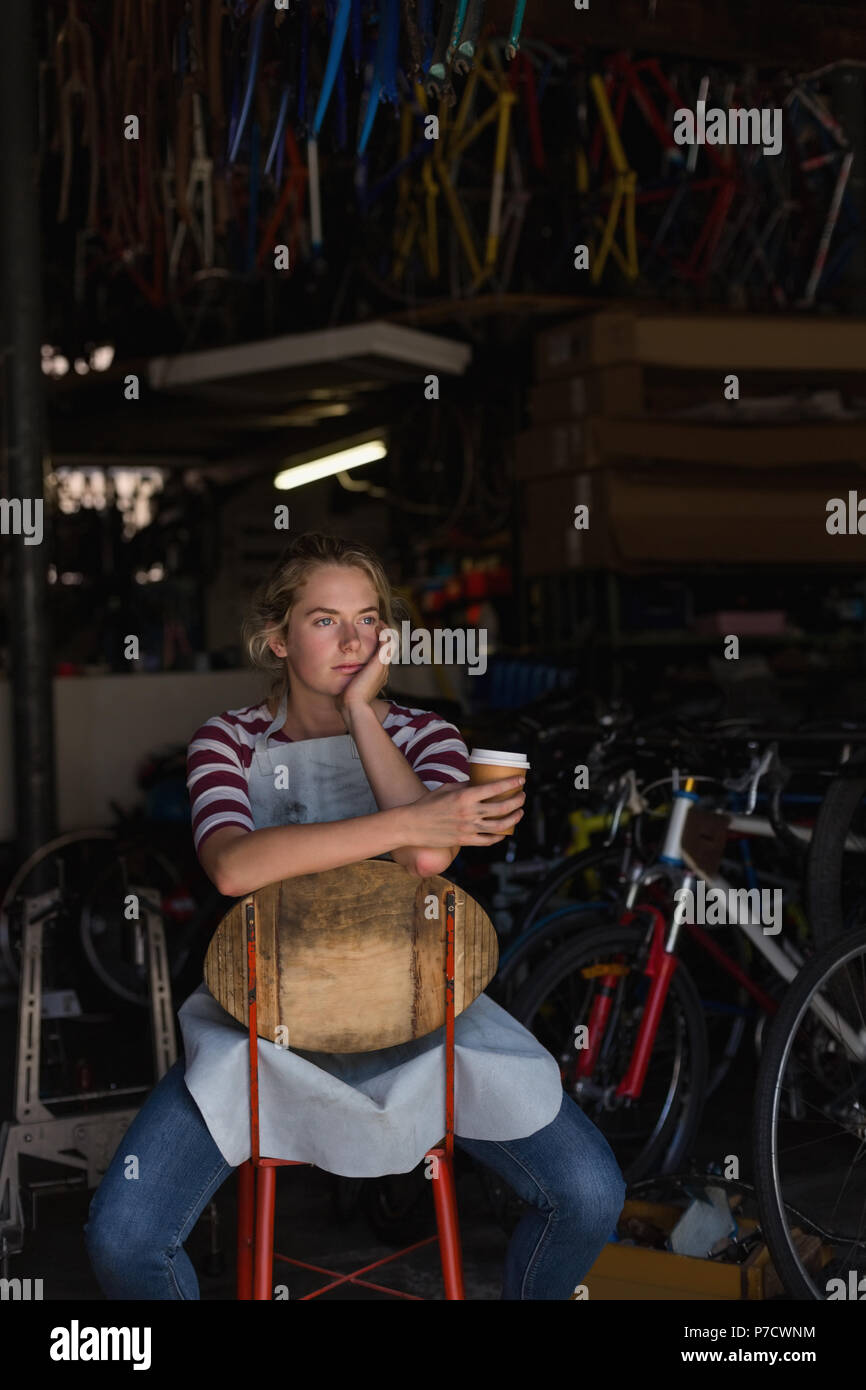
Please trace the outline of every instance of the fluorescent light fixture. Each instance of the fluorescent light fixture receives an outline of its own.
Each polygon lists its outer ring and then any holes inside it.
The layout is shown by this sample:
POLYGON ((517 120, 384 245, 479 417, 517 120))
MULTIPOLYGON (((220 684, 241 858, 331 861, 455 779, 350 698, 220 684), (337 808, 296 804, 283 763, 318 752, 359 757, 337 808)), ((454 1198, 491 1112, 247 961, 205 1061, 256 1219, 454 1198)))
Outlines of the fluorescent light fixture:
POLYGON ((330 454, 317 457, 290 467, 275 476, 274 485, 277 489, 286 490, 301 486, 349 469, 381 459, 387 452, 386 441, 380 437, 330 454))

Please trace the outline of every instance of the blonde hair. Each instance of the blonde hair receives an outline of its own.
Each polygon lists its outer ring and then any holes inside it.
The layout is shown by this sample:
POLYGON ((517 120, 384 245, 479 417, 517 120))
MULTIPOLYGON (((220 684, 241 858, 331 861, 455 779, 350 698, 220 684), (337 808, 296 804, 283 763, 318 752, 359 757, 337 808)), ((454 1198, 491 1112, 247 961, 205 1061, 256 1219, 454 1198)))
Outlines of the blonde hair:
POLYGON ((409 615, 406 605, 393 591, 381 561, 373 549, 364 544, 319 532, 306 532, 290 542, 269 574, 255 591, 249 603, 242 625, 242 644, 253 666, 269 676, 269 698, 279 701, 290 685, 285 659, 278 658, 268 645, 269 638, 286 639, 292 610, 300 596, 300 592, 316 568, 327 564, 360 569, 367 575, 376 591, 380 618, 391 628, 409 615))

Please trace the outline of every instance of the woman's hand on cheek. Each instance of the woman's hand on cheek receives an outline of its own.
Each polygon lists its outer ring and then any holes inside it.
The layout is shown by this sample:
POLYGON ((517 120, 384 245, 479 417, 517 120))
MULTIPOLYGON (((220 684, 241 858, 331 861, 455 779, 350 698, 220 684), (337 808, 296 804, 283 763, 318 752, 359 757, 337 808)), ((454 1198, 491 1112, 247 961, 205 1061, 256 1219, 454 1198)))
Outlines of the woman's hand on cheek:
POLYGON ((386 625, 380 621, 376 628, 376 645, 366 663, 353 675, 344 688, 336 698, 338 708, 345 712, 363 705, 370 705, 386 682, 388 678, 389 663, 379 659, 385 644, 380 645, 378 635, 386 625))

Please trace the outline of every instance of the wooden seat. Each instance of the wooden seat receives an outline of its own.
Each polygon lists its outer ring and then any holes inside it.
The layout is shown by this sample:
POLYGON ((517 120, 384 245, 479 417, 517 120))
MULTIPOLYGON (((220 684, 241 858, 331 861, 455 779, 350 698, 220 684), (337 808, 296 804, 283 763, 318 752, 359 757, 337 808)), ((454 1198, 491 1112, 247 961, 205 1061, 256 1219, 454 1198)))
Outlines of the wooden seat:
POLYGON ((248 969, 247 908, 255 904, 257 953, 257 1029, 260 1037, 298 1050, 358 1053, 408 1042, 440 1028, 445 1020, 445 985, 443 971, 445 936, 444 893, 455 889, 455 1015, 466 1009, 494 977, 498 963, 497 935, 489 917, 473 899, 439 875, 419 880, 391 861, 367 860, 320 874, 306 875, 271 884, 240 900, 227 912, 208 949, 204 970, 207 987, 224 1009, 242 1024, 248 1025, 248 969))
MULTIPOLYGON (((333 871, 290 879, 246 896, 227 913, 208 952, 205 976, 209 989, 226 1009, 248 1027, 250 1064, 251 1158, 238 1169, 238 1299, 272 1299, 275 1169, 300 1164, 259 1154, 258 1036, 275 1042, 275 1029, 287 1025, 291 1048, 328 1051, 366 1051, 423 1036, 445 1024, 445 1136, 427 1154, 438 1234, 374 1263, 376 1268, 438 1238, 446 1300, 463 1300, 464 1287, 454 1180, 454 1017, 475 999, 495 973, 498 960, 497 938, 489 918, 475 901, 440 875, 418 880, 394 864, 371 859, 333 871)), ((315 1267, 333 1278, 305 1298, 311 1299, 346 1282, 405 1298, 416 1297, 361 1277, 372 1265, 347 1274, 315 1267)), ((308 1269, 309 1265, 278 1254, 281 1261, 308 1269)))

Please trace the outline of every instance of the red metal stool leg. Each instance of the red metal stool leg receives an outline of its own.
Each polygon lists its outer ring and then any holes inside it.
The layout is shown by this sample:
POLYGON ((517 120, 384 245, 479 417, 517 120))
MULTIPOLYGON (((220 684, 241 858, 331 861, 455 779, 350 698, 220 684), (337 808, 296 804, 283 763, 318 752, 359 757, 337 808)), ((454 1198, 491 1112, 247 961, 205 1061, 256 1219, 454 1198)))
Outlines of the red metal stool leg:
MULTIPOLYGON (((258 1042, 256 1024, 256 952, 255 903, 246 906, 249 1022, 251 1158, 238 1169, 237 1298, 270 1302, 272 1295, 276 1166, 304 1166, 296 1160, 261 1159, 260 1149, 258 1069, 258 1042)), ((446 895, 446 958, 445 967, 446 1003, 445 1048, 446 1098, 446 1135, 442 1146, 430 1151, 437 1161, 433 1193, 446 1299, 462 1301, 465 1297, 453 1165, 454 1133, 454 922, 456 895, 452 889, 446 895)), ((340 1276, 336 1282, 368 1282, 349 1276, 340 1276)), ((399 1296, 412 1297, 392 1289, 383 1290, 399 1296)))
POLYGON ((454 988, 455 966, 454 943, 456 893, 451 889, 445 894, 446 920, 445 997, 446 1001, 445 1044, 445 1093, 446 1131, 443 1146, 437 1150, 436 1176, 432 1182, 446 1300, 463 1300, 465 1295, 453 1166, 455 1097, 454 1081, 455 1049, 455 1009, 454 988))
POLYGON ((255 1188, 255 1171, 252 1162, 248 1160, 240 1165, 237 1171, 238 1184, 237 1233, 237 1299, 242 1300, 251 1300, 253 1291, 254 1198, 255 1188))
POLYGON ((438 1175, 432 1182, 435 1209, 446 1300, 465 1300, 462 1259, 453 1169, 451 1159, 440 1151, 438 1155, 438 1175))
POLYGON ((257 1171, 254 1264, 254 1286, 253 1299, 270 1301, 272 1297, 273 1249, 276 1168, 262 1164, 257 1171))
POLYGON ((256 925, 254 900, 246 903, 248 986, 248 1023, 250 1070, 251 1164, 255 1177, 255 1230, 252 1256, 253 1268, 253 1299, 271 1301, 272 1293, 274 1208, 275 1204, 275 1168, 260 1163, 260 1144, 258 1066, 256 953, 256 925))

